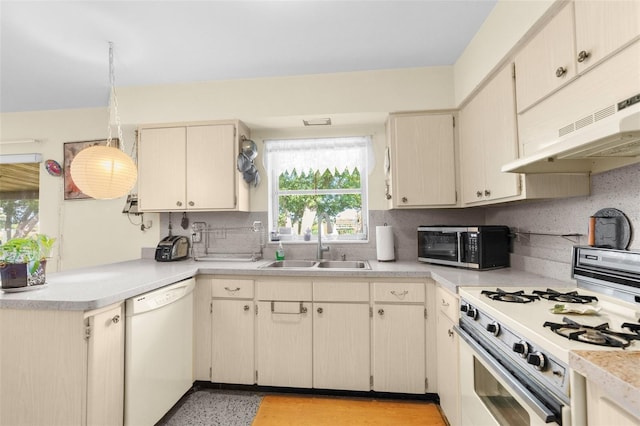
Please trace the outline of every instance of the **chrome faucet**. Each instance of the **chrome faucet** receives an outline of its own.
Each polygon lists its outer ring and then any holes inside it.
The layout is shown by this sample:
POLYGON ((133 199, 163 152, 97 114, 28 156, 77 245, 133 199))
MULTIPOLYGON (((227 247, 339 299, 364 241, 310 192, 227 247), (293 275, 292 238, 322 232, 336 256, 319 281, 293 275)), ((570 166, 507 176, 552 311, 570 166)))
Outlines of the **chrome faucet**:
POLYGON ((330 247, 322 245, 322 219, 324 218, 327 224, 328 232, 330 225, 330 216, 326 213, 320 213, 317 215, 318 229, 317 255, 317 260, 323 260, 323 252, 330 250, 330 247))

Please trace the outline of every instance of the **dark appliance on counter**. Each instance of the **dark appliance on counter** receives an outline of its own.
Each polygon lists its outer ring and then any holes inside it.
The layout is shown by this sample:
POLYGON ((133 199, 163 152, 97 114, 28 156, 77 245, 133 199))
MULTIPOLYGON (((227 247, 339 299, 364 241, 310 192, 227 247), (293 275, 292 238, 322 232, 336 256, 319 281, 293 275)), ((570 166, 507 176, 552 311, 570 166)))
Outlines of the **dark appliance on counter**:
POLYGON ((155 254, 155 260, 157 261, 164 262, 182 260, 186 259, 188 256, 190 244, 188 238, 184 236, 167 236, 158 243, 155 254))
POLYGON ((440 225, 438 226, 421 226, 417 228, 418 246, 418 260, 422 262, 480 270, 500 268, 509 266, 510 237, 510 229, 506 226, 460 226, 440 225))

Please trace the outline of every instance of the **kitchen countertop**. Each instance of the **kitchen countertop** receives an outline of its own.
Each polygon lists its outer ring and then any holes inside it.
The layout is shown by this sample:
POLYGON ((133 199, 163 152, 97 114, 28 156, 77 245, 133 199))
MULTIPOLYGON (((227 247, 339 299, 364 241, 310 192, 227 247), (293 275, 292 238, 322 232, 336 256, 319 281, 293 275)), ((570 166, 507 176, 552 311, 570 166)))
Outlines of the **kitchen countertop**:
POLYGON ((608 351, 574 351, 569 354, 569 366, 592 382, 601 387, 610 398, 623 408, 627 410, 636 417, 640 419, 640 368, 640 352, 608 351))
POLYGON ((141 259, 47 274, 47 285, 37 290, 14 293, 0 293, 0 308, 13 309, 92 310, 133 297, 199 274, 267 276, 369 278, 432 278, 452 292, 457 292, 458 286, 491 286, 502 287, 546 285, 553 286, 570 286, 570 282, 557 281, 549 278, 508 268, 485 271, 477 271, 431 265, 414 261, 382 262, 370 260, 371 270, 303 269, 261 268, 272 261, 264 260, 253 262, 223 261, 195 261, 191 259, 177 262, 157 262, 152 259, 141 259))

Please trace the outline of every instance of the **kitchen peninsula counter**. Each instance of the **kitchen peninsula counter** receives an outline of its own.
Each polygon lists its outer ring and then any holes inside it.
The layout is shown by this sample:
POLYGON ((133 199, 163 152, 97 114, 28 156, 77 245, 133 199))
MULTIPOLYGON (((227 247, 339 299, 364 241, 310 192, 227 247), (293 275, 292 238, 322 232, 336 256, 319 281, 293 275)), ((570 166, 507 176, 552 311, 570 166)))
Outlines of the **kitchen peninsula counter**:
POLYGON ((189 260, 173 262, 157 262, 151 258, 122 262, 48 274, 46 286, 37 290, 14 293, 0 293, 0 309, 79 310, 86 311, 107 306, 199 274, 254 276, 258 277, 275 276, 365 278, 423 279, 431 278, 455 293, 460 286, 476 286, 519 287, 540 285, 571 286, 570 282, 557 281, 549 278, 508 268, 485 271, 476 271, 432 265, 413 261, 381 262, 370 260, 371 269, 363 270, 301 268, 297 269, 263 268, 272 260, 263 260, 255 262, 221 261, 199 261, 189 260))

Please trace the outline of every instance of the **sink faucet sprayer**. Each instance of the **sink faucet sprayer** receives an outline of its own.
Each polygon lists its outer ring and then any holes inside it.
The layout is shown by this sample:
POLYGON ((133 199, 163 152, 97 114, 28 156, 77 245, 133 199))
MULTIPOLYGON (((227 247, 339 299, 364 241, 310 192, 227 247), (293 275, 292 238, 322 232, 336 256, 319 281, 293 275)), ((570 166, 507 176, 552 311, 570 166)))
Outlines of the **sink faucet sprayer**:
POLYGON ((329 233, 330 223, 330 216, 326 213, 319 213, 317 216, 318 228, 318 232, 317 255, 317 259, 322 261, 323 256, 323 252, 327 251, 327 252, 331 249, 327 246, 323 246, 322 243, 322 229, 321 231, 322 219, 324 218, 327 225, 327 233, 329 233))

